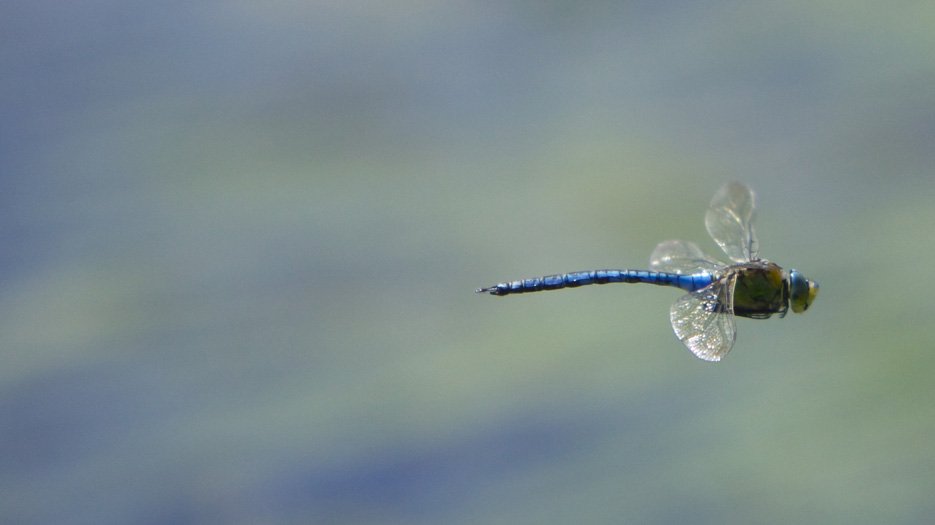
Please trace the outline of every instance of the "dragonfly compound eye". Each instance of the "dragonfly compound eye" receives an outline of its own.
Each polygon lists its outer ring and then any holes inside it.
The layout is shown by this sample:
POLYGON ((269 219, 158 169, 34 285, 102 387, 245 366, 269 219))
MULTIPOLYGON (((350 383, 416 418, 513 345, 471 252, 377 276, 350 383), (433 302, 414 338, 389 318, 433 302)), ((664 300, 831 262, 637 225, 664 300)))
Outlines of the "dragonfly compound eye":
POLYGON ((817 295, 819 288, 818 283, 809 280, 799 272, 793 269, 789 275, 790 297, 790 302, 793 312, 798 313, 806 311, 812 303, 817 295))

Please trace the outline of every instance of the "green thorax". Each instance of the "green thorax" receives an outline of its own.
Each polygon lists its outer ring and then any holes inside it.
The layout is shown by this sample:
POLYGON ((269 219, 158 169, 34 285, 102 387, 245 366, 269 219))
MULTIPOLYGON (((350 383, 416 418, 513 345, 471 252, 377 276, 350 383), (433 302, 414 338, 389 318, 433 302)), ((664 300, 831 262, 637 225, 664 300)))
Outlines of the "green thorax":
POLYGON ((776 313, 784 315, 788 308, 788 288, 783 269, 774 263, 762 260, 734 266, 729 270, 736 274, 736 283, 734 289, 734 314, 738 316, 761 319, 767 318, 776 313))

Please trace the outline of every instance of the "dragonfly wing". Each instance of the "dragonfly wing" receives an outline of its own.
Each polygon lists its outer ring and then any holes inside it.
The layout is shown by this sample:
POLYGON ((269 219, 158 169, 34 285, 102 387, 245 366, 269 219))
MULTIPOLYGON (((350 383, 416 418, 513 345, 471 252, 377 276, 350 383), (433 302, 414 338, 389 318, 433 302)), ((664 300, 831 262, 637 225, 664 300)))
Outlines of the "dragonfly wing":
POLYGON ((758 243, 753 225, 755 214, 755 196, 751 189, 745 185, 737 182, 732 182, 725 185, 716 193, 711 202, 705 218, 706 228, 710 235, 728 256, 732 261, 740 263, 756 259, 758 255, 758 243))
POLYGON ((732 275, 720 280, 709 286, 683 296, 672 305, 670 312, 670 318, 673 329, 679 340, 696 356, 707 361, 720 361, 732 348, 736 334, 736 329, 733 308, 733 294, 736 277, 732 275))
POLYGON ((650 258, 650 267, 652 271, 682 274, 692 274, 704 272, 713 274, 726 265, 708 256, 693 242, 676 240, 671 240, 658 243, 650 258))

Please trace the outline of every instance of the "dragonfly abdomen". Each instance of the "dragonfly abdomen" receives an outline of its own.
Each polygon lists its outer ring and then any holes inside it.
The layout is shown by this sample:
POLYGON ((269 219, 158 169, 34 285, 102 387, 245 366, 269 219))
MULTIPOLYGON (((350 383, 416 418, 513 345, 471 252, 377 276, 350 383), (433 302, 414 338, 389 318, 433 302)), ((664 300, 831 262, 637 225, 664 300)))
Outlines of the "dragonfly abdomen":
POLYGON ((711 284, 713 276, 707 273, 693 274, 681 274, 640 270, 597 270, 573 272, 499 283, 493 286, 477 289, 477 293, 488 293, 498 296, 546 290, 550 290, 595 284, 618 283, 644 283, 677 287, 687 291, 695 291, 711 284))

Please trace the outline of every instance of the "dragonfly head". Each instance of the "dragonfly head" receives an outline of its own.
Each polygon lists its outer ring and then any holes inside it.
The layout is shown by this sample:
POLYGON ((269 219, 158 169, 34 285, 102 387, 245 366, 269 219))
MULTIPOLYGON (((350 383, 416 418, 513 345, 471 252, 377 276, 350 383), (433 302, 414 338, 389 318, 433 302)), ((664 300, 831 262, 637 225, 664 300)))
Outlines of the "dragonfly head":
POLYGON ((792 269, 789 273, 789 281, 790 305, 793 312, 798 313, 802 313, 808 309, 816 297, 819 290, 819 286, 817 282, 809 280, 797 270, 792 269))

